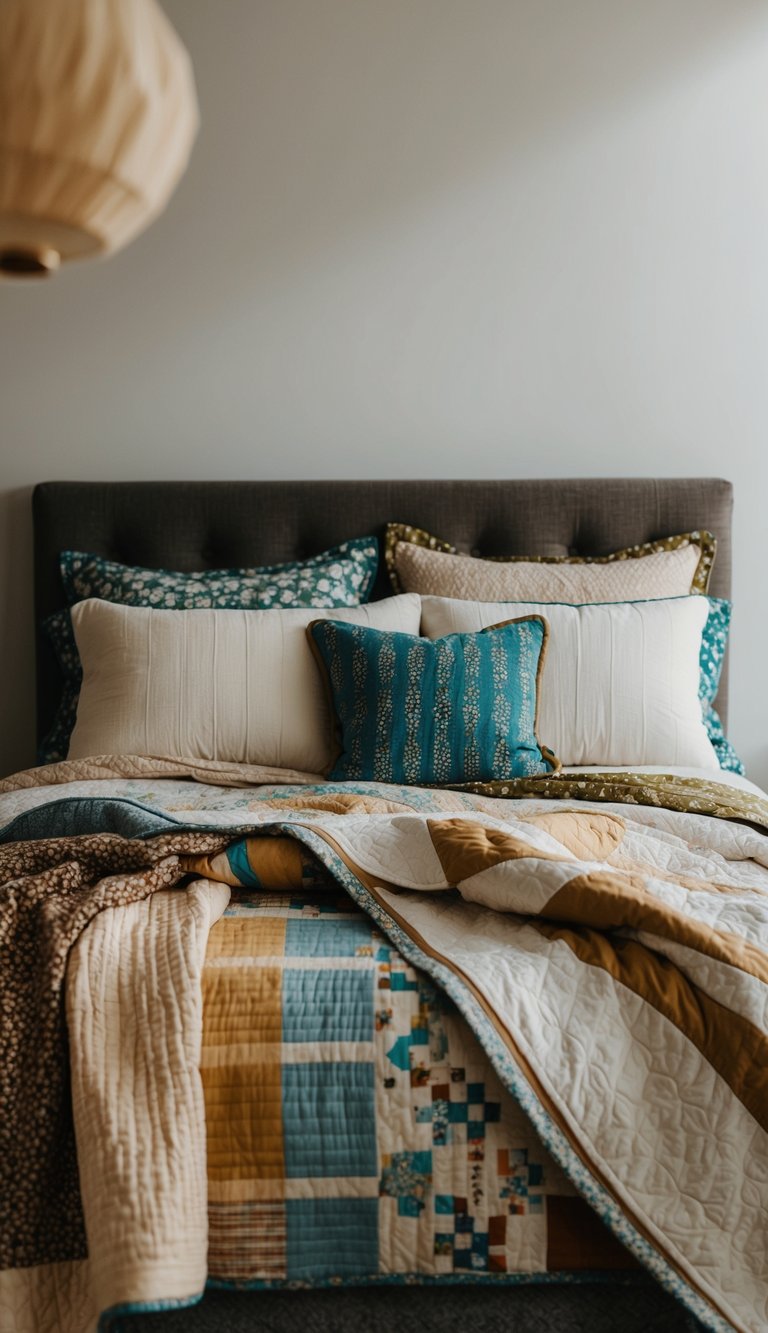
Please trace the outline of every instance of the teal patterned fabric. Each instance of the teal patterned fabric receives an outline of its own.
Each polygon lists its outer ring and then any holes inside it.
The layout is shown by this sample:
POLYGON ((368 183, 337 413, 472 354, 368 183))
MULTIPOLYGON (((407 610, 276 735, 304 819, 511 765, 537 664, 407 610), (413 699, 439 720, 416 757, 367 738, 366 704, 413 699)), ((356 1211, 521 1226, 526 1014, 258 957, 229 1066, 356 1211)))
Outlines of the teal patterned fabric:
POLYGON ((727 645, 732 609, 731 601, 723 599, 708 598, 710 609, 703 633, 700 654, 700 676, 699 695, 702 705, 703 716, 708 735, 715 751, 721 769, 744 776, 745 768, 730 742, 726 738, 720 717, 712 706, 718 690, 727 645))
POLYGON ((314 621, 308 631, 329 683, 340 734, 341 752, 328 775, 331 780, 367 780, 418 786, 494 780, 545 774, 557 767, 557 761, 547 759, 535 735, 538 676, 548 629, 543 617, 531 616, 510 624, 473 633, 452 634, 436 640, 331 621, 314 621))
MULTIPOLYGON (((128 566, 91 554, 66 551, 59 556, 62 580, 69 606, 93 597, 124 605, 177 609, 216 608, 233 609, 284 609, 302 607, 333 608, 354 607, 368 601, 378 567, 378 540, 374 537, 351 540, 305 561, 262 567, 187 573, 128 566)), ((65 758, 74 724, 82 676, 81 666, 68 610, 47 617, 42 626, 54 648, 63 678, 62 698, 51 730, 40 747, 39 762, 48 763, 65 758)))
POLYGON ((358 606, 368 600, 378 566, 378 540, 374 537, 352 540, 306 560, 271 566, 186 573, 129 566, 86 553, 65 551, 60 554, 61 575, 68 605, 94 597, 126 605, 189 609, 204 607, 270 609, 305 607, 329 608, 358 606))

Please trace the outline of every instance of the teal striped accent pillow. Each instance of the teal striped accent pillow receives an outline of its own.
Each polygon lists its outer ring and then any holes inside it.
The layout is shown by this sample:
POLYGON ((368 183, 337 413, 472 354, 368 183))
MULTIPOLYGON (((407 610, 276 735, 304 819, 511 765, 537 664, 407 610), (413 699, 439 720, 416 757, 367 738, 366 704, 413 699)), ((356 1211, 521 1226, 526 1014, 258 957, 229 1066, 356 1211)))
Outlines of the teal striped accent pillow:
POLYGON ((339 751, 327 776, 333 780, 367 780, 408 785, 438 785, 542 775, 559 768, 559 762, 539 744, 536 734, 538 685, 548 638, 548 624, 542 616, 531 615, 474 633, 456 633, 434 640, 329 620, 311 622, 307 634, 326 681, 336 717, 339 751))

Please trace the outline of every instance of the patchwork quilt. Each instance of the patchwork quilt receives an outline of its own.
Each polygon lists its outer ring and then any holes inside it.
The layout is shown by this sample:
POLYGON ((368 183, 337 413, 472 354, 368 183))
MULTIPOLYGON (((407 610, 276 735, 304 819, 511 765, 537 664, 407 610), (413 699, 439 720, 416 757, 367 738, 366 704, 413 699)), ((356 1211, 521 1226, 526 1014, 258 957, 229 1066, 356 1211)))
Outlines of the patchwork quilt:
POLYGON ((318 1283, 389 1277, 498 1280, 641 1262, 709 1328, 756 1333, 768 1324, 764 1231, 768 1188, 766 1017, 768 914, 768 803, 755 791, 663 775, 567 775, 462 791, 428 791, 369 784, 273 783, 274 775, 213 766, 175 775, 169 762, 106 760, 12 778, 0 787, 0 1324, 23 1331, 106 1327, 122 1310, 191 1303, 210 1277, 229 1284, 318 1283))
MULTIPOLYGON (((484 1050, 444 992, 425 973, 409 964, 377 925, 334 885, 319 891, 238 893, 210 933, 203 975, 204 1016, 201 1067, 206 1108, 210 1282, 230 1286, 314 1285, 419 1275, 434 1278, 528 1277, 632 1267, 633 1259, 597 1218, 544 1148, 525 1113, 503 1086, 484 1050)), ((279 838, 251 842, 251 856, 259 864, 259 851, 279 838)))

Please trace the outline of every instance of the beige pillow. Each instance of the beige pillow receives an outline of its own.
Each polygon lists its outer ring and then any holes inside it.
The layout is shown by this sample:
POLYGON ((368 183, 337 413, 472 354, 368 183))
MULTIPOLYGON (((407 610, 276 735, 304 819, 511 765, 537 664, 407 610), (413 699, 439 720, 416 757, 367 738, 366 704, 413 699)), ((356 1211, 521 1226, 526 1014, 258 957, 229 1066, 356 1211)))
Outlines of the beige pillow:
POLYGON ((710 533, 693 532, 629 548, 601 557, 525 557, 485 558, 460 554, 457 549, 421 530, 400 524, 389 524, 384 551, 394 591, 464 599, 583 603, 647 600, 707 591, 717 543, 710 533))
POLYGON ((709 613, 709 599, 696 595, 679 598, 578 605, 522 602, 508 603, 447 599, 427 596, 422 599, 422 632, 432 640, 454 633, 473 633, 513 617, 544 615, 549 625, 548 649, 542 670, 538 699, 537 734, 566 766, 664 766, 719 770, 719 763, 705 727, 698 694, 702 632, 709 613))
POLYGON ((83 681, 69 751, 70 759, 114 753, 232 761, 320 773, 330 764, 330 718, 321 680, 304 631, 311 621, 326 618, 414 635, 419 633, 420 597, 406 594, 352 609, 226 610, 165 610, 122 606, 91 598, 71 608, 72 624, 83 668, 83 681))

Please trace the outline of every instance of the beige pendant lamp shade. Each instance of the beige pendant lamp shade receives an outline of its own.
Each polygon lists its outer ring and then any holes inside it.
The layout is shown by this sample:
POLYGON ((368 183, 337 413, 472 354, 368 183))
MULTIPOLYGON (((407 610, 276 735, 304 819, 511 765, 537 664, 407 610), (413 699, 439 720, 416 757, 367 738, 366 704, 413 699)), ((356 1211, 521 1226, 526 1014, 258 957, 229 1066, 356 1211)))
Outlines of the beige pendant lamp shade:
POLYGON ((54 271, 62 261, 115 251, 137 235, 163 209, 186 166, 199 121, 190 57, 156 0, 0 0, 0 273, 39 274, 54 271))

